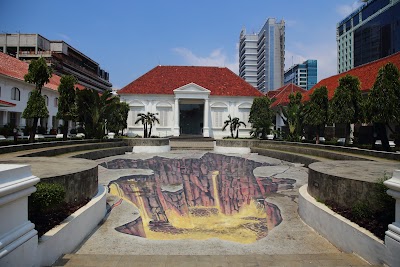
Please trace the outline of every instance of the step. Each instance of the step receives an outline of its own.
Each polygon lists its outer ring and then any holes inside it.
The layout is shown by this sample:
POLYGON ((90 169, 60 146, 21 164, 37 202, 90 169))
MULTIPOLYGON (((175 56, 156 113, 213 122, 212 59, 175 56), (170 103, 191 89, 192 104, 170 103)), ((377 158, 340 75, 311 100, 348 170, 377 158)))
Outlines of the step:
POLYGON ((78 266, 113 266, 117 267, 128 266, 182 266, 203 266, 207 267, 218 266, 224 266, 228 267, 239 266, 371 266, 367 262, 353 254, 339 253, 332 253, 330 254, 276 254, 272 255, 262 254, 232 255, 107 255, 85 254, 67 254, 57 260, 53 266, 67 266, 71 267, 78 266))

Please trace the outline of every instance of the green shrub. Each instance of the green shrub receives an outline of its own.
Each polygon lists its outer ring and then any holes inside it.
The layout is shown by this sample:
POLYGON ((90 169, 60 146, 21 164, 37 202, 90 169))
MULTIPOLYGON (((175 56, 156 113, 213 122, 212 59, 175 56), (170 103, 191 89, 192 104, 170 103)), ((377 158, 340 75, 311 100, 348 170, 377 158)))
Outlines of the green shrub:
POLYGON ((353 205, 352 210, 353 215, 358 219, 364 219, 370 217, 372 213, 368 203, 359 201, 353 205))
POLYGON ((32 208, 37 211, 44 212, 48 212, 54 210, 60 207, 60 206, 64 201, 65 195, 65 191, 64 187, 59 184, 47 183, 40 183, 36 185, 37 191, 29 197, 29 202, 32 208))

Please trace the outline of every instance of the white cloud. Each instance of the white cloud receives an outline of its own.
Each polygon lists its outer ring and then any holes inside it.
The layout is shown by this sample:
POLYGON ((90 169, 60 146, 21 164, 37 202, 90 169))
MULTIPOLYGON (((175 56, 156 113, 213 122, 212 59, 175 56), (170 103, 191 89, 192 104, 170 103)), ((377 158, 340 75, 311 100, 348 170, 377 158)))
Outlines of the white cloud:
POLYGON ((362 5, 363 5, 363 2, 359 1, 355 1, 350 5, 340 5, 336 7, 336 9, 337 13, 344 17, 345 17, 351 13, 356 9, 362 5))
MULTIPOLYGON (((211 66, 226 67, 233 71, 234 73, 238 74, 238 52, 237 50, 234 57, 228 57, 225 52, 221 48, 215 49, 207 56, 203 57, 195 54, 188 48, 178 47, 180 48, 174 48, 173 51, 180 55, 189 65, 198 66, 211 66)), ((236 48, 238 49, 238 44, 236 48)))
POLYGON ((68 35, 61 33, 57 33, 57 35, 61 37, 63 41, 71 41, 71 39, 68 35))

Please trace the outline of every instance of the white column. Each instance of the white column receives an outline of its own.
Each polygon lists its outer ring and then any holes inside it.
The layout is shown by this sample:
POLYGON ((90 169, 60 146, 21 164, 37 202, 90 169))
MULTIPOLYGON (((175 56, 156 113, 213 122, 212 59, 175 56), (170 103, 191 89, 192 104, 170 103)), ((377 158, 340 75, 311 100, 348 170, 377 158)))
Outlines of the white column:
POLYGON ((37 251, 38 239, 37 232, 34 228, 34 224, 28 220, 28 196, 37 190, 34 185, 38 183, 40 179, 32 175, 30 166, 26 165, 2 164, 0 166, 0 247, 0 266, 33 266, 34 259, 37 257, 37 251))
POLYGON ((400 252, 400 170, 395 170, 392 178, 383 183, 390 189, 386 192, 396 200, 395 209, 395 222, 388 225, 388 230, 385 234, 385 244, 388 250, 387 252, 388 262, 390 266, 400 266, 400 256, 399 258, 400 252))
POLYGON ((209 102, 208 97, 206 100, 205 98, 204 111, 203 128, 203 137, 208 137, 210 136, 209 129, 209 115, 210 117, 209 110, 209 102))
POLYGON ((179 99, 177 98, 175 98, 174 111, 174 123, 173 136, 178 136, 180 135, 179 122, 179 99))
POLYGON ((8 111, 4 111, 2 112, 3 114, 3 119, 2 117, 3 121, 3 125, 1 126, 3 126, 9 123, 8 118, 8 111))

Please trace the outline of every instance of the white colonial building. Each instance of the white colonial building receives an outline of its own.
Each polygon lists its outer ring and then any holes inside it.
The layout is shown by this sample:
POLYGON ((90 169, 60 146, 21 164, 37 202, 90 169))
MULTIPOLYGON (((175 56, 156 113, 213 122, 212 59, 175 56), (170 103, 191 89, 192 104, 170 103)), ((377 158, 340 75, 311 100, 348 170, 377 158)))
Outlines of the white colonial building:
MULTIPOLYGON (((0 52, 0 127, 7 125, 21 129, 25 127, 27 124, 26 120, 22 118, 22 114, 27 104, 31 92, 35 89, 35 85, 24 81, 24 75, 28 73, 28 64, 17 59, 0 52)), ((57 120, 56 116, 58 108, 58 99, 59 95, 57 89, 60 82, 60 77, 56 75, 53 75, 49 82, 42 89, 42 94, 45 98, 46 103, 49 113, 49 117, 41 120, 39 124, 44 127, 49 131, 54 128, 56 129, 62 121, 57 120)))
POLYGON ((160 137, 171 136, 196 135, 206 137, 220 138, 230 135, 229 127, 223 132, 224 121, 228 119, 228 116, 235 117, 246 123, 246 127, 241 126, 239 137, 249 137, 251 126, 248 120, 251 106, 254 98, 258 96, 263 96, 259 91, 228 69, 217 67, 171 66, 158 66, 153 69, 118 91, 121 99, 129 104, 130 108, 128 119, 128 136, 143 135, 143 127, 141 123, 135 124, 139 113, 155 113, 160 122, 153 127, 152 134, 160 137))

